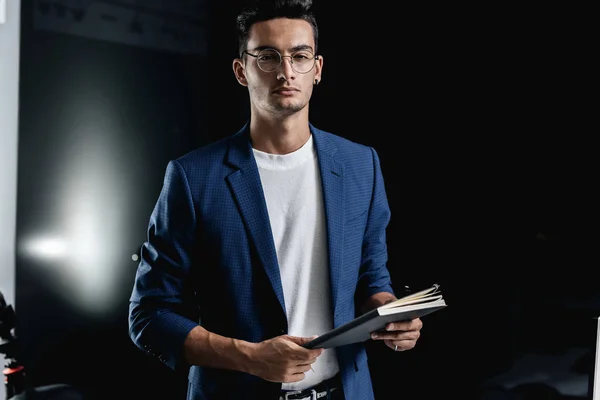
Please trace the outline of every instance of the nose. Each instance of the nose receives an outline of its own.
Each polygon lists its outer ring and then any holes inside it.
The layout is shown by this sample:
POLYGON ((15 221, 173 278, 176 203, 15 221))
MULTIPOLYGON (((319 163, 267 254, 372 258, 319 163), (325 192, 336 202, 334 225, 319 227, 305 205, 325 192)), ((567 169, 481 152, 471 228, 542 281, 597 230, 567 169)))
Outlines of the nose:
POLYGON ((295 77, 295 72, 292 66, 293 61, 291 57, 292 56, 282 56, 281 60, 282 60, 279 67, 277 75, 277 78, 281 80, 281 79, 286 80, 286 81, 295 77), (288 58, 289 58, 288 62, 286 62, 287 57, 288 58))

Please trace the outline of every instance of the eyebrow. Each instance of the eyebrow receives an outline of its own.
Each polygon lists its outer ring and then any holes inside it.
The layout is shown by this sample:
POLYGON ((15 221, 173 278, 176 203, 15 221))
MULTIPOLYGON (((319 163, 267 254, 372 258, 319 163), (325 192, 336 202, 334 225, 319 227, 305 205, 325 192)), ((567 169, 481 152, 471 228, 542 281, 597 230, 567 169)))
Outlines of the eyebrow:
MULTIPOLYGON (((312 46, 304 44, 302 45, 298 45, 293 47, 289 49, 290 52, 294 52, 306 50, 311 50, 309 51, 314 52, 312 46)), ((269 49, 270 50, 276 50, 280 52, 282 52, 280 50, 272 46, 259 46, 255 48, 254 47, 253 51, 260 51, 269 49)))

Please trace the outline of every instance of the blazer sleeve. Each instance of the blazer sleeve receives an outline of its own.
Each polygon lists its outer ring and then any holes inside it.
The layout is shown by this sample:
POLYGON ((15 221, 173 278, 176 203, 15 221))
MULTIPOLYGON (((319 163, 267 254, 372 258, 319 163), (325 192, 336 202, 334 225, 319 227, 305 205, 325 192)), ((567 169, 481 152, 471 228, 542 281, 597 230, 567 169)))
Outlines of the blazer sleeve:
POLYGON ((188 334, 198 323, 198 313, 194 308, 193 293, 187 282, 193 257, 192 252, 196 220, 191 192, 182 166, 176 161, 170 161, 167 166, 162 189, 150 219, 147 232, 147 241, 142 245, 140 262, 137 269, 129 305, 129 334, 132 341, 141 349, 176 371, 186 367, 183 357, 183 344, 188 334))
POLYGON ((362 257, 356 296, 357 305, 362 305, 371 296, 376 293, 383 292, 394 293, 392 286, 390 274, 387 268, 387 259, 388 261, 386 230, 391 217, 391 212, 388 202, 379 158, 375 149, 371 148, 373 168, 373 189, 363 241, 362 257))

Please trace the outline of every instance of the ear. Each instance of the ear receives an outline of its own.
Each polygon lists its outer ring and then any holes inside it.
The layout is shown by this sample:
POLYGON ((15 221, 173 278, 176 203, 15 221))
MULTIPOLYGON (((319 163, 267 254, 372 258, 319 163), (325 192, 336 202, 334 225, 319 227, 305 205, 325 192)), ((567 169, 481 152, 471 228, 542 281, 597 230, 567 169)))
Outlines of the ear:
POLYGON ((248 85, 245 74, 245 67, 242 59, 238 58, 236 58, 235 60, 234 58, 232 65, 233 71, 237 80, 242 86, 246 86, 248 85))
POLYGON ((315 71, 314 82, 318 82, 314 84, 316 84, 320 83, 322 79, 323 60, 323 56, 319 55, 318 55, 316 60, 315 71))

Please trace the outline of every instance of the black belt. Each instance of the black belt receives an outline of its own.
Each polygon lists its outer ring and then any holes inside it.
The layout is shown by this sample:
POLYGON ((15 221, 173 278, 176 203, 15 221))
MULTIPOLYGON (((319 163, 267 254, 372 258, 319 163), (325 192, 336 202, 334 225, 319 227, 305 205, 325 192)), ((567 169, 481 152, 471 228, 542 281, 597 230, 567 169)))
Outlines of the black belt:
POLYGON ((339 374, 314 386, 301 390, 282 390, 280 395, 279 400, 311 400, 324 399, 322 400, 330 399, 329 394, 335 391, 341 390, 341 382, 339 374))

